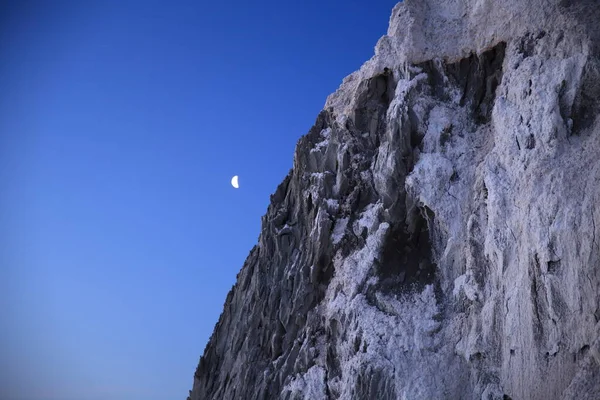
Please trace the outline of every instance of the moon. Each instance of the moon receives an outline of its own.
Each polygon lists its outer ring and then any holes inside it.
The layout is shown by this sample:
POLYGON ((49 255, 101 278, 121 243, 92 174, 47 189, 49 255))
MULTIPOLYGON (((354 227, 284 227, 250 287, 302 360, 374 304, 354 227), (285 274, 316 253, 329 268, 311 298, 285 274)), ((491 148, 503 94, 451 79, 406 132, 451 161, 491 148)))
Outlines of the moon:
POLYGON ((239 188, 238 176, 237 175, 235 176, 231 179, 231 184, 235 189, 239 188))

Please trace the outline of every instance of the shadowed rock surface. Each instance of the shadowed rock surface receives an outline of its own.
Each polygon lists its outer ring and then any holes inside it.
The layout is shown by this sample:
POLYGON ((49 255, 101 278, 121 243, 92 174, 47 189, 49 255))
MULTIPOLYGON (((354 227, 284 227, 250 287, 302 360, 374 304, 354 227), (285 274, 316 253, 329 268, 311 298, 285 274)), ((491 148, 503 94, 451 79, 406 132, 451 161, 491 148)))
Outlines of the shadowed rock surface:
POLYGON ((292 170, 271 197, 258 244, 252 249, 225 301, 224 309, 197 368, 189 399, 600 399, 600 121, 600 5, 597 1, 539 0, 407 0, 393 8, 388 34, 378 41, 374 57, 347 78, 327 102, 309 133, 298 141, 292 170))

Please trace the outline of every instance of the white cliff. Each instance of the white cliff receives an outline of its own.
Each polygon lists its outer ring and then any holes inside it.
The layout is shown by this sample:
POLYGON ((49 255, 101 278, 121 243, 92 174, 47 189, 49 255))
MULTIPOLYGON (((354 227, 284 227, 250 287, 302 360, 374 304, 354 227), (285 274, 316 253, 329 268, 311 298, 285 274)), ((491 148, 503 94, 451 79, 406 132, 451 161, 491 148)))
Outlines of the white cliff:
POLYGON ((313 129, 298 142, 293 169, 271 199, 260 238, 243 267, 196 372, 191 399, 600 399, 600 206, 600 4, 596 1, 407 0, 393 8, 388 34, 377 43, 375 56, 343 81, 338 91, 330 96, 313 129))

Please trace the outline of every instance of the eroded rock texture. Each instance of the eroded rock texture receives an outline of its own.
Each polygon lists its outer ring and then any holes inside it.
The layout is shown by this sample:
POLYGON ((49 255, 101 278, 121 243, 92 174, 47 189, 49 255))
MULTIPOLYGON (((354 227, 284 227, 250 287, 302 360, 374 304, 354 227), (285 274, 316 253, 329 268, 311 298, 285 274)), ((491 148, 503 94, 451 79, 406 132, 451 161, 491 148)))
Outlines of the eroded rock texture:
POLYGON ((298 142, 293 169, 271 197, 259 240, 241 270, 195 374, 191 399, 600 399, 600 121, 600 5, 597 1, 555 0, 407 0, 394 8, 388 33, 378 42, 375 56, 345 80, 337 92, 331 95, 311 131, 298 142))

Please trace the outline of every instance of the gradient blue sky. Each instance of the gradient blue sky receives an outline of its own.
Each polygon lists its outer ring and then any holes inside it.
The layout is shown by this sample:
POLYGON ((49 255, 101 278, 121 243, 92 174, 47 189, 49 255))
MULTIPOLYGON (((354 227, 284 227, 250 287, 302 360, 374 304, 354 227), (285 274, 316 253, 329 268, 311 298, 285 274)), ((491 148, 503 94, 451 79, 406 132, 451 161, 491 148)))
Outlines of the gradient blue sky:
POLYGON ((295 142, 311 127, 328 94, 337 88, 343 78, 371 57, 376 40, 385 33, 394 1, 153 1, 42 1, 4 1, 0 7, 0 324, 0 398, 10 400, 151 400, 184 399, 190 389, 195 368, 237 274, 259 234, 260 224, 271 194, 292 165, 295 142), (230 178, 240 175, 240 190, 230 187, 230 178))

